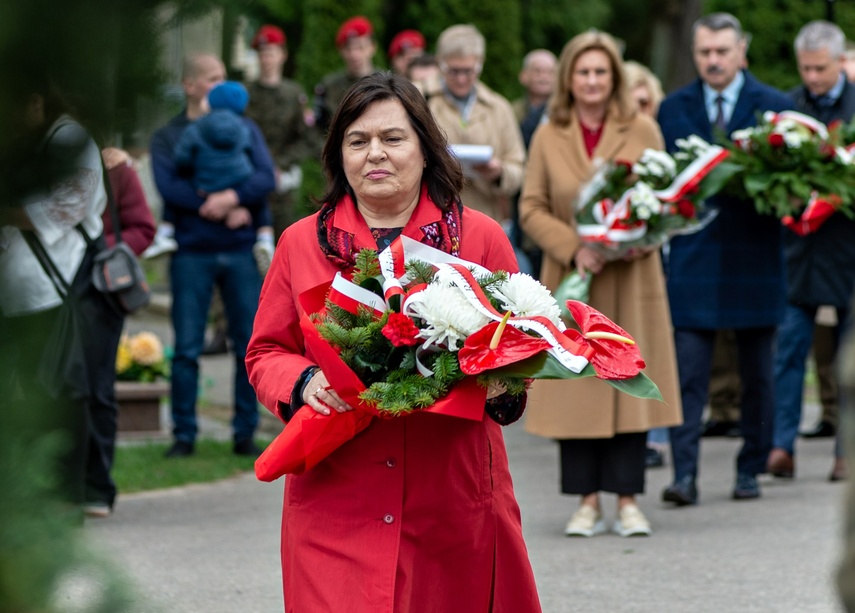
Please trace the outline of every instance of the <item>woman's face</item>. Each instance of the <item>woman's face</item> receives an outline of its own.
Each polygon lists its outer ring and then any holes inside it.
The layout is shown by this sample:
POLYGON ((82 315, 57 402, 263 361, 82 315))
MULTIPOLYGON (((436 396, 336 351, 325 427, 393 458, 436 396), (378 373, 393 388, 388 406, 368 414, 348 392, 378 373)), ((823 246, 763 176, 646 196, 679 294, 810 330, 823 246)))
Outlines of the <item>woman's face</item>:
POLYGON ((597 49, 591 49, 583 53, 578 57, 570 77, 571 81, 570 90, 577 105, 596 107, 600 106, 604 107, 608 102, 612 94, 614 86, 613 73, 608 55, 604 51, 597 49))
POLYGON ((342 154, 344 171, 349 184, 355 193, 358 202, 376 207, 388 207, 391 212, 413 201, 419 194, 425 160, 419 139, 402 104, 395 98, 374 103, 352 124, 346 129, 342 146, 342 154))
POLYGON ((631 90, 631 95, 636 103, 638 108, 641 113, 653 117, 655 116, 656 110, 654 107, 651 93, 646 85, 642 83, 633 87, 631 90))

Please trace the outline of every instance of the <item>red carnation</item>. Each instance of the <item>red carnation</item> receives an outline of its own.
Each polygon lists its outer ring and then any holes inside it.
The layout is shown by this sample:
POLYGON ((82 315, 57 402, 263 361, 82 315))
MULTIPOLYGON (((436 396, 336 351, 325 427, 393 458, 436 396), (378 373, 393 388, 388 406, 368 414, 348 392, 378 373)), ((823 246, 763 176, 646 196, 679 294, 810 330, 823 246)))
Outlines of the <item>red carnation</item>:
POLYGON ((771 133, 768 137, 768 141, 770 145, 776 148, 784 147, 785 141, 783 135, 779 133, 771 133))
POLYGON ((386 324, 382 329, 382 333, 395 347, 413 346, 419 344, 419 340, 417 337, 419 330, 412 320, 412 319, 403 314, 394 312, 390 314, 386 324))
POLYGON ((677 204, 677 210, 678 214, 688 219, 693 219, 696 215, 696 210, 694 204, 689 200, 685 199, 681 199, 677 204))

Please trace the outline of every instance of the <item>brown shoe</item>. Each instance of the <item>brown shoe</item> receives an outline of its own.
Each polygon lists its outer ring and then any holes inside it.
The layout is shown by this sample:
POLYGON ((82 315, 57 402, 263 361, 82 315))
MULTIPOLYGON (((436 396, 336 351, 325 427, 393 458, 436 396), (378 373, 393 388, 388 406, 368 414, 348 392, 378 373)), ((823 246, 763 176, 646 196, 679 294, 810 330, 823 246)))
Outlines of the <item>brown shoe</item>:
POLYGON ((775 477, 791 479, 794 477, 795 469, 795 464, 792 455, 783 449, 779 448, 773 448, 769 455, 767 462, 767 471, 775 477))
POLYGON ((835 459, 835 462, 832 470, 828 478, 829 481, 834 482, 847 480, 848 474, 845 458, 840 457, 835 459))

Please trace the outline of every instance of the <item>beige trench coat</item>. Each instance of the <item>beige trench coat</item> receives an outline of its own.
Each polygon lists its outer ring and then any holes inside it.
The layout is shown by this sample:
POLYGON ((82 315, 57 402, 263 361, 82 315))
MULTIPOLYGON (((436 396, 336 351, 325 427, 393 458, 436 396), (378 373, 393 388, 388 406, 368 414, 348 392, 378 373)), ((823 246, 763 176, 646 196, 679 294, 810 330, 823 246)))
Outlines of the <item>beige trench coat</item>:
POLYGON ((476 85, 476 98, 468 121, 464 122, 457 107, 439 90, 429 92, 426 96, 430 107, 439 125, 445 133, 450 144, 466 144, 489 145, 493 147, 493 154, 501 163, 502 173, 498 182, 489 181, 479 176, 467 176, 465 185, 460 195, 463 205, 481 211, 499 222, 510 217, 510 198, 521 188, 525 158, 525 149, 520 131, 511 104, 504 98, 478 81, 476 85))
MULTIPOLYGON (((638 399, 617 391, 602 381, 591 379, 572 381, 535 381, 529 394, 525 425, 527 432, 554 439, 589 438, 609 438, 618 433, 637 432, 681 423, 682 414, 670 316, 660 256, 657 252, 631 262, 619 261, 608 263, 591 284, 590 303, 634 336, 647 364, 645 372, 659 387, 666 402, 638 399)), ((573 121, 570 126, 561 128, 551 124, 542 125, 535 134, 530 149, 530 158, 520 203, 520 218, 523 229, 544 251, 541 281, 553 291, 564 276, 572 270, 571 263, 580 241, 575 229, 574 200, 579 189, 591 177, 594 167, 587 155, 578 121, 573 121)), ((653 121, 639 114, 629 122, 607 117, 601 138, 594 152, 594 159, 636 161, 645 148, 661 149, 663 144, 661 133, 653 121)))

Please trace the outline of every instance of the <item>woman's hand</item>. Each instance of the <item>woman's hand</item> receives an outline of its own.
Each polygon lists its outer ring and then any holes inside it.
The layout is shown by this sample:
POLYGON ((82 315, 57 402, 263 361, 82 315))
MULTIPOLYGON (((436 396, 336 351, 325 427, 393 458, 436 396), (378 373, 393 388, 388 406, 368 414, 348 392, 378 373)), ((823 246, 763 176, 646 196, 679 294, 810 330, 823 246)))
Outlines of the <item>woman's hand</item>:
POLYGON ((640 259, 648 256, 652 253, 659 249, 659 246, 644 246, 646 247, 641 247, 630 249, 627 253, 623 259, 628 262, 640 259))
POLYGON ((322 370, 318 370, 309 381, 303 392, 303 399, 304 403, 320 414, 326 415, 330 415, 331 409, 341 413, 354 410, 351 406, 344 402, 332 388, 322 370))
POLYGON ((599 274, 606 263, 606 259, 603 255, 591 248, 583 245, 576 252, 574 259, 577 270, 581 278, 585 279, 588 271, 594 274, 599 274))

